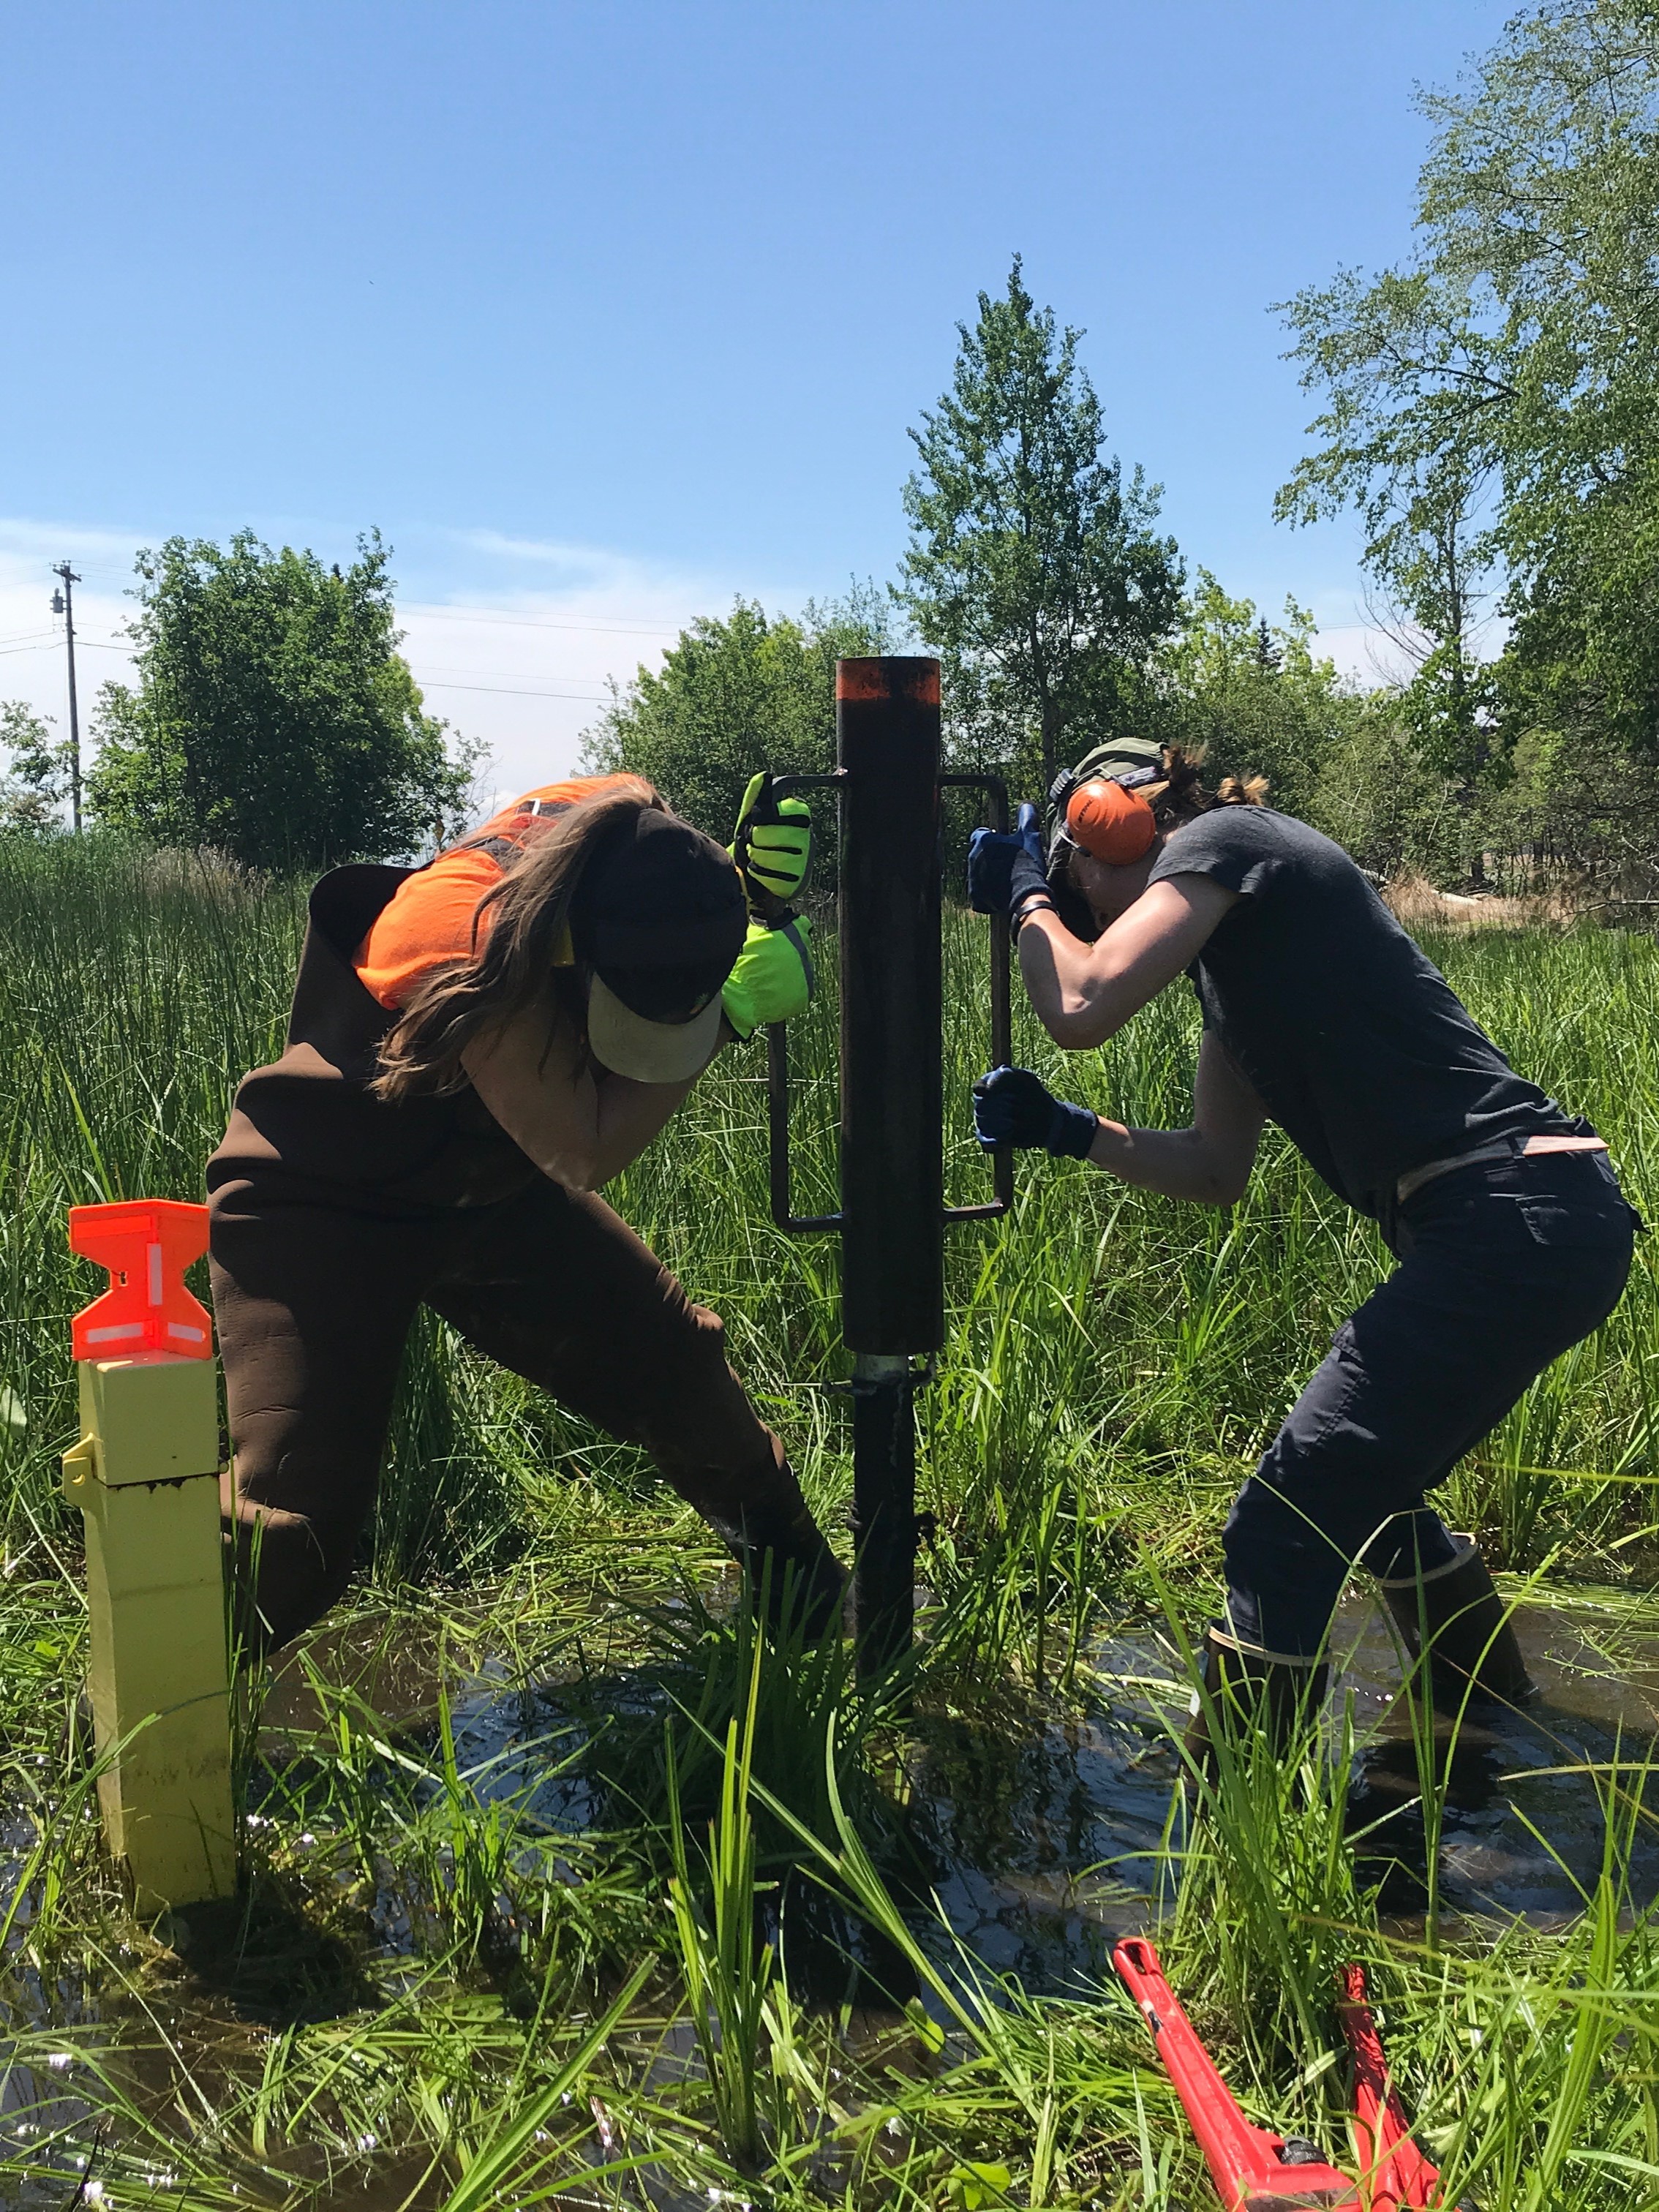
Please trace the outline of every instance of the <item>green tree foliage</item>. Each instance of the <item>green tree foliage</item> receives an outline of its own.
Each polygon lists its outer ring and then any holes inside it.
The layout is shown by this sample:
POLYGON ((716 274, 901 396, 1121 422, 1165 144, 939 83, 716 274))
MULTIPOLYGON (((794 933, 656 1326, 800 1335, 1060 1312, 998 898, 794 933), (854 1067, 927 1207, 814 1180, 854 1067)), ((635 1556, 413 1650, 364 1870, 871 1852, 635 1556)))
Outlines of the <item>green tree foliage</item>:
MULTIPOLYGON (((723 841, 729 838, 744 787, 757 768, 780 773, 817 773, 833 768, 835 751, 834 672, 836 659, 897 650, 885 607, 873 591, 864 587, 841 602, 809 606, 799 621, 766 614, 758 603, 738 599, 726 618, 699 617, 684 630, 657 672, 641 666, 586 737, 582 766, 592 774, 626 769, 647 777, 682 815, 723 841)), ((817 809, 820 842, 831 832, 825 808, 817 809)))
POLYGON ((1184 628, 1164 656, 1168 699, 1156 726, 1158 732, 1206 748, 1209 768, 1224 774, 1264 775, 1269 781, 1273 805, 1306 816, 1313 807, 1324 763, 1364 720, 1364 704, 1329 660, 1315 658, 1313 618, 1289 600, 1283 624, 1272 626, 1249 599, 1230 598, 1209 571, 1200 569, 1198 588, 1188 603, 1184 628))
POLYGON ((1304 520, 1352 501, 1367 522, 1369 562, 1427 640, 1428 653, 1414 690, 1421 726, 1442 765, 1499 783, 1523 734, 1547 730, 1659 759, 1659 13, 1648 0, 1556 0, 1514 20, 1462 89, 1422 98, 1436 134, 1419 179, 1416 260, 1369 281, 1352 270, 1286 305, 1305 380, 1327 398, 1313 433, 1321 441, 1279 495, 1280 514, 1304 520), (1482 672, 1474 638, 1480 597, 1495 585, 1510 629, 1500 669, 1482 672))
POLYGON ((63 827, 58 809, 69 794, 70 781, 70 749, 66 741, 53 740, 50 718, 43 718, 23 701, 0 702, 0 747, 7 754, 7 769, 0 778, 0 828, 44 833, 63 827))
POLYGON ((1144 715, 1158 652, 1179 623, 1183 571, 1174 541, 1154 535, 1160 492, 1136 469, 1126 487, 1118 460, 1106 457, 1100 404, 1076 356, 1081 331, 1057 329, 1053 311, 1036 309, 1015 258, 1005 299, 981 294, 975 325, 963 325, 951 388, 912 434, 922 464, 903 491, 912 532, 898 596, 923 637, 942 655, 958 744, 974 759, 1013 762, 1023 780, 1048 779, 1082 745, 1144 715))
POLYGON ((106 684, 100 696, 101 747, 87 784, 97 815, 161 844, 216 847, 248 865, 276 869, 320 866, 354 857, 382 857, 416 851, 462 811, 473 756, 447 749, 445 723, 424 714, 421 694, 399 653, 386 550, 374 534, 360 541, 359 557, 343 572, 287 547, 276 554, 246 531, 224 547, 175 538, 137 561, 137 688, 106 684))

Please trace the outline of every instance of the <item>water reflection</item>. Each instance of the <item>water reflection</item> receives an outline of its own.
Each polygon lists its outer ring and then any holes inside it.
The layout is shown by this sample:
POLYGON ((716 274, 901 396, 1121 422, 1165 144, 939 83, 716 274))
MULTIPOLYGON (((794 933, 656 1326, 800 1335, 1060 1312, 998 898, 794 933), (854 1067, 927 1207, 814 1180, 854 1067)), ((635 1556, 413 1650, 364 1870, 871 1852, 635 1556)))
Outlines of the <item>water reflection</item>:
MULTIPOLYGON (((911 1827, 950 1924, 988 1966, 1015 1975, 1032 1992, 1056 1993, 1105 1972, 1115 1937, 1146 1924, 1148 1895, 1169 1873, 1161 1854, 1180 1765, 1166 1724, 1185 1698, 1167 1648, 1148 1632, 1107 1638, 1093 1650, 1081 1711, 988 1725, 972 1712, 921 1712, 906 1756, 911 1827)), ((1590 1595, 1521 1607, 1516 1625, 1540 1694, 1523 1711, 1485 1706, 1464 1717, 1451 1753, 1440 1859, 1442 1903, 1453 1914, 1522 1914, 1545 1922, 1579 1911, 1601 1869, 1605 1829, 1597 1782, 1612 1761, 1641 1764, 1659 1734, 1659 1638, 1638 1627, 1622 1600, 1590 1595)), ((480 1796, 514 1802, 539 1825, 574 1834, 605 1820, 605 1808, 573 1753, 580 1735, 556 1683, 526 1692, 480 1680, 455 1700, 453 1716, 459 1762, 480 1796)), ((1334 1703, 1351 1696, 1363 1747, 1354 1771, 1354 1826, 1387 1823, 1359 1849, 1376 1860, 1413 1857, 1418 1758, 1397 1703, 1399 1662, 1388 1629, 1370 1600, 1354 1595, 1339 1613, 1334 1703)), ((1640 1821, 1630 1865, 1633 1905, 1659 1897, 1659 1821, 1640 1821)), ((659 1692, 618 1685, 618 1695, 648 1708, 659 1692)), ((1411 1910, 1411 1885, 1383 1899, 1411 1910)), ((398 1656, 406 1683, 414 1672, 407 1646, 398 1656)))

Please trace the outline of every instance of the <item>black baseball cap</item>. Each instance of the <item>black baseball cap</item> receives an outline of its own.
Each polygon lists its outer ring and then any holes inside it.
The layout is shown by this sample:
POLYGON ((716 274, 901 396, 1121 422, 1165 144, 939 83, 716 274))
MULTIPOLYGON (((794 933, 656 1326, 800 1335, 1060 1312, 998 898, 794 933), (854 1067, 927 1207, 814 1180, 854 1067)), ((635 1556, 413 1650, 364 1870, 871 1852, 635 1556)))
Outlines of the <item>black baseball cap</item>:
POLYGON ((721 1014, 720 993, 743 946, 749 919, 741 880, 730 854, 710 837, 671 813, 653 807, 631 815, 605 842, 584 869, 572 907, 572 943, 576 959, 592 970, 587 1004, 588 1043, 603 1066, 641 1082, 678 1083, 695 1076, 714 1055, 721 1014))

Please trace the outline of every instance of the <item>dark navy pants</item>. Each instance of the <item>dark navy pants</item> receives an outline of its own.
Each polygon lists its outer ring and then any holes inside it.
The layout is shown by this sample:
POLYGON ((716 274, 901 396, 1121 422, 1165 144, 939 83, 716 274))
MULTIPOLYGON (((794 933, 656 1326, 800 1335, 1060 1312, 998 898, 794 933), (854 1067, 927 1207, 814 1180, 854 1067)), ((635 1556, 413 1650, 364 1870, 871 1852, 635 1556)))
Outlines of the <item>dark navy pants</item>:
POLYGON ((1230 1624, 1239 1638, 1272 1651, 1306 1655, 1319 1650, 1340 1589, 1354 1562, 1384 1577, 1443 1564, 1454 1555, 1444 1524, 1424 1501, 1551 1362, 1608 1317, 1627 1280, 1637 1217, 1623 1199, 1605 1154, 1543 1155, 1451 1171, 1427 1183, 1401 1209, 1389 1236, 1400 1267, 1346 1322, 1233 1506, 1224 1534, 1230 1624))

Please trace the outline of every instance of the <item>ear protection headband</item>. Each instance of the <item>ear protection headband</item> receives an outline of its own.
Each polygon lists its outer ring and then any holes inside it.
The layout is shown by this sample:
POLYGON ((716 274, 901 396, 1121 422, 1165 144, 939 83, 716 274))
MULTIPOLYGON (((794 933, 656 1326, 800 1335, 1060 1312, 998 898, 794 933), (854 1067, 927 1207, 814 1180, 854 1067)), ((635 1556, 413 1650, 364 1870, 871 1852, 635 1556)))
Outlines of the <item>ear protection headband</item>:
POLYGON ((1127 866, 1145 856, 1157 836, 1153 807, 1143 792, 1112 779, 1093 778, 1076 789, 1066 802, 1065 824, 1073 843, 1093 857, 1113 866, 1127 866))

